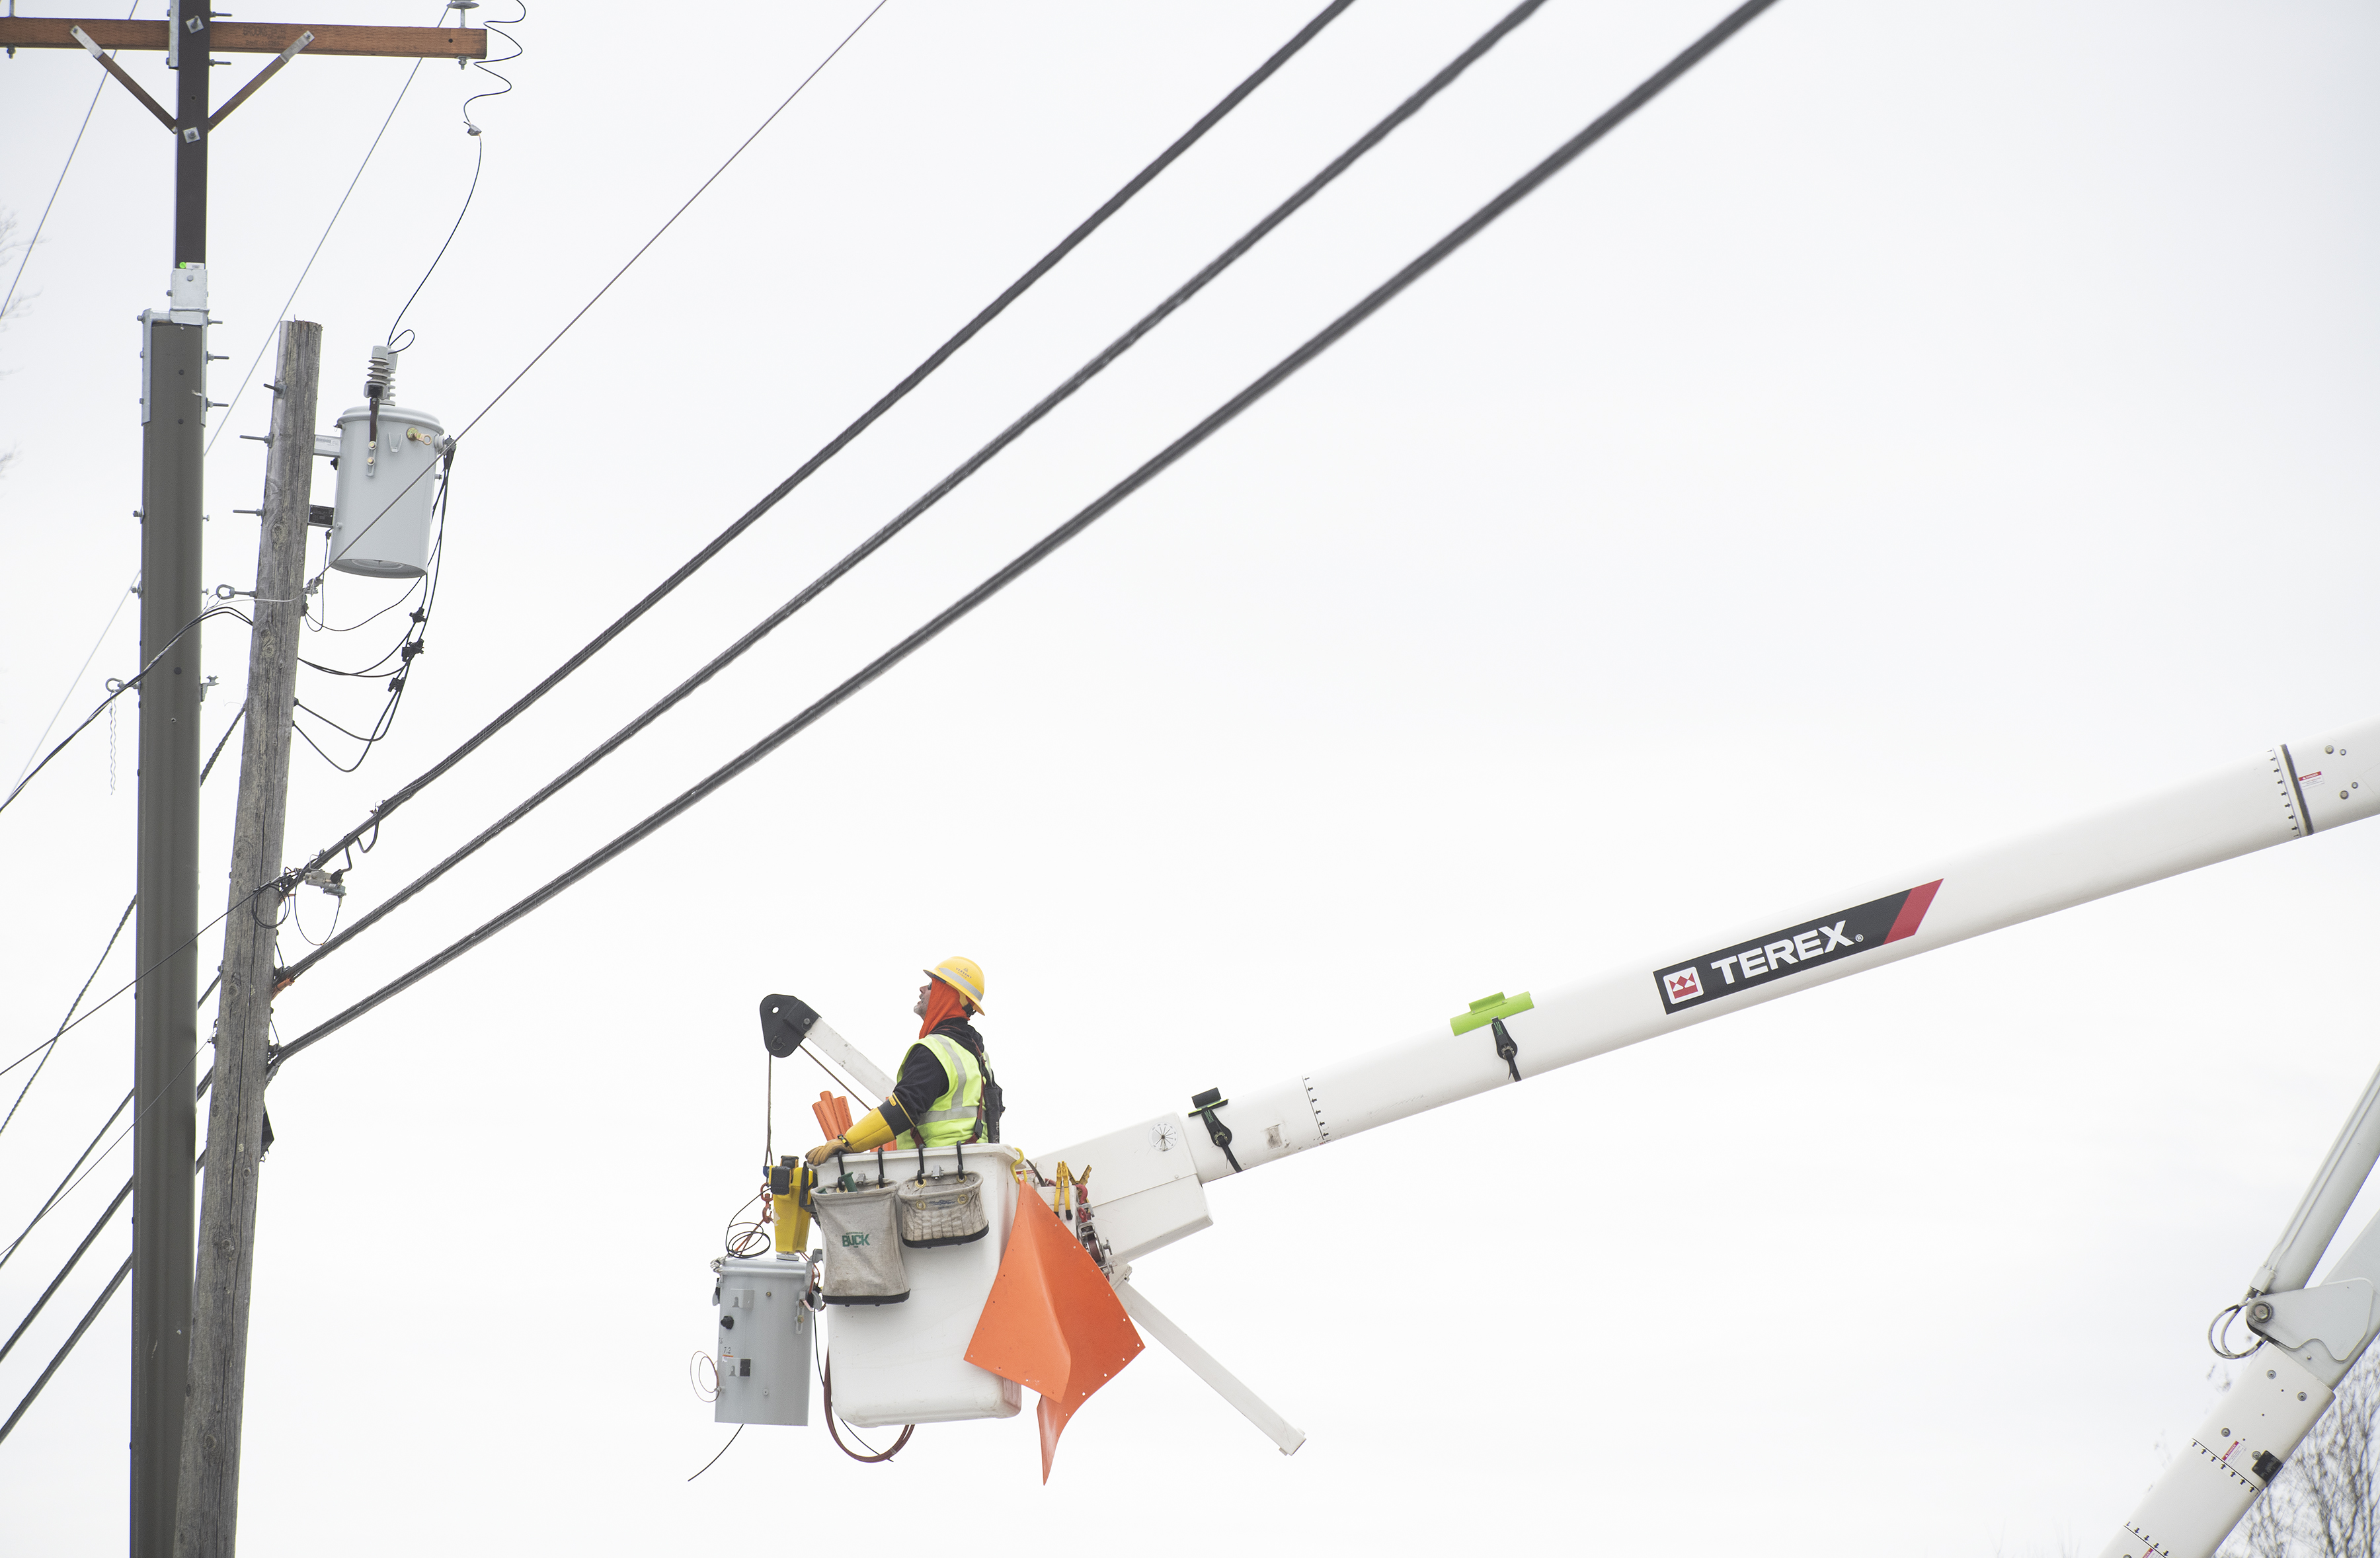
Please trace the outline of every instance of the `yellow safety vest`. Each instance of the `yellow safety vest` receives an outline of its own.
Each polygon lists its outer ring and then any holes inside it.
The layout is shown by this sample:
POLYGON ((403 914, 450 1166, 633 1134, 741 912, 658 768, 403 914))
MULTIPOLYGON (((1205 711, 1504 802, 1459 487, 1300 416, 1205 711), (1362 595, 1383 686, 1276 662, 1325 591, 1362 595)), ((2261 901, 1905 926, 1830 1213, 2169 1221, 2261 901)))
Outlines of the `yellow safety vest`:
POLYGON ((942 1066, 950 1083, 929 1109, 914 1121, 914 1129, 895 1138, 895 1147, 915 1149, 922 1134, 924 1146, 934 1147, 980 1139, 984 1072, 971 1051, 941 1033, 929 1033, 917 1042, 934 1054, 942 1066))

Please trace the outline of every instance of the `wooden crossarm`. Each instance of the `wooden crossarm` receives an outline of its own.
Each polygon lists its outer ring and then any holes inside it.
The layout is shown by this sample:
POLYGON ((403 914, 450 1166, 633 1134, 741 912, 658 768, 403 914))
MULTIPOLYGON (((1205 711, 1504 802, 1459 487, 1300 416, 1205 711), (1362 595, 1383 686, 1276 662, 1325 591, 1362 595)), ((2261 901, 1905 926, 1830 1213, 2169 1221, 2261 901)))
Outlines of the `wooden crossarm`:
MULTIPOLYGON (((281 54, 305 31, 315 34, 307 54, 381 57, 486 59, 487 35, 485 29, 322 25, 298 23, 243 22, 219 18, 209 27, 205 49, 214 54, 281 54)), ((162 20, 16 17, 0 18, 0 48, 79 48, 71 32, 79 26, 102 49, 165 52, 168 41, 168 25, 162 20)))

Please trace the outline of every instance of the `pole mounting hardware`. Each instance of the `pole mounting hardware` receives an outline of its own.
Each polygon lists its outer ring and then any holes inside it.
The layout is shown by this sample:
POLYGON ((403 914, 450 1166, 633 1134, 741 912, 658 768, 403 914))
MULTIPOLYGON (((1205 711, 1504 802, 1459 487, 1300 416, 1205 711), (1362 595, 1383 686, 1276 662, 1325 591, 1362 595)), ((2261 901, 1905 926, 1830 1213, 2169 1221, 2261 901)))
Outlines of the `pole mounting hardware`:
POLYGON ((1229 1101, 1221 1096, 1220 1089, 1209 1089, 1192 1096, 1190 1114, 1203 1121, 1213 1143, 1221 1150, 1234 1173, 1243 1171, 1230 1147, 1234 1136, 1230 1128, 1218 1117, 1216 1111, 1228 1105, 1229 1101))
POLYGON ((1534 1008, 1533 999, 1527 991, 1508 998, 1501 991, 1470 1003, 1467 1012, 1450 1019, 1452 1033, 1459 1035, 1483 1026, 1491 1027, 1496 1055, 1507 1065, 1514 1082, 1523 1080, 1516 1065, 1517 1045, 1505 1026, 1503 1019, 1534 1008))

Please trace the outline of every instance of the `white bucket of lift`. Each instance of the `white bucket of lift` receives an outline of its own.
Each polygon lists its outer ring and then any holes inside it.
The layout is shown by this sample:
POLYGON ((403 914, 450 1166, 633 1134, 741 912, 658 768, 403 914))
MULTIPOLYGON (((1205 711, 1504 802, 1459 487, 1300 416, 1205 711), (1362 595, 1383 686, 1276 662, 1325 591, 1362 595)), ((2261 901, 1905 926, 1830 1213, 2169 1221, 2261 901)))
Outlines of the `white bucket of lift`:
MULTIPOLYGON (((978 1144, 925 1149, 921 1164, 913 1153, 897 1154, 901 1165, 925 1171, 929 1198, 958 1190, 958 1176, 975 1179, 975 1211, 986 1231, 967 1238, 963 1231, 976 1220, 953 1204, 941 1209, 961 1242, 907 1246, 901 1250, 908 1298, 896 1305, 835 1307, 827 1317, 832 1347, 834 1410, 844 1421, 861 1428, 1010 1418, 1021 1410, 1019 1385, 965 1359, 1005 1252, 1015 1214, 1017 1189, 1008 1166, 1016 1155, 1012 1148, 978 1144)), ((839 1241, 829 1235, 828 1289, 832 1296, 839 1241)))
POLYGON ((432 508, 440 477, 435 473, 443 442, 443 428, 435 417, 382 401, 378 408, 376 440, 370 405, 353 407, 339 417, 339 452, 334 514, 328 553, 329 566, 346 573, 382 578, 415 578, 426 574, 431 543, 432 508))

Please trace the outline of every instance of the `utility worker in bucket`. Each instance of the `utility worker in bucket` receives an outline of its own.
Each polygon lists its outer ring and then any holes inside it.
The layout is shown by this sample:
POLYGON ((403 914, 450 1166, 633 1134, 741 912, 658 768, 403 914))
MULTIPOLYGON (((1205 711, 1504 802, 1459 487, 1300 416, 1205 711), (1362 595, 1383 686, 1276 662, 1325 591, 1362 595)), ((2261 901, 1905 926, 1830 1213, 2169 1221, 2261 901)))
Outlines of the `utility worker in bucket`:
POLYGON ((810 1150, 808 1161, 820 1165, 838 1152, 864 1152, 885 1146, 905 1149, 998 1140, 1003 1097, 986 1059, 983 1040, 967 1019, 981 1012, 985 976, 978 963, 954 956, 929 969, 912 1012, 922 1021, 917 1038, 905 1055, 892 1096, 841 1137, 810 1150))

